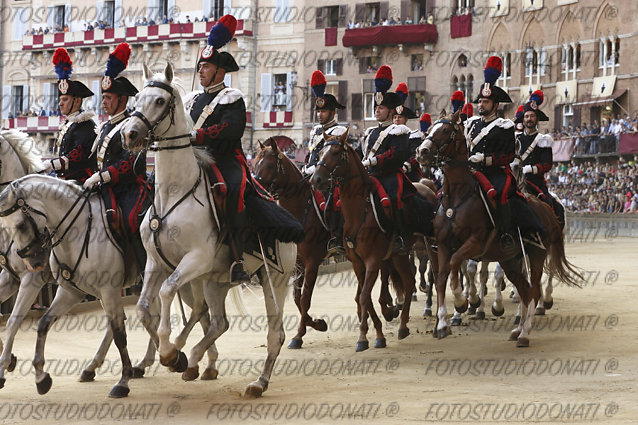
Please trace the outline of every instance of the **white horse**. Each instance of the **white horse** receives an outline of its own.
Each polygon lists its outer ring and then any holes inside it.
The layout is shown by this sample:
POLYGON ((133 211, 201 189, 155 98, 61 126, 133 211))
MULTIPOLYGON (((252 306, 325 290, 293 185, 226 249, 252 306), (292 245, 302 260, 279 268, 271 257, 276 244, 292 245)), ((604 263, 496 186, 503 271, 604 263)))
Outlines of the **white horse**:
MULTIPOLYGON (((207 178, 189 141, 192 122, 185 112, 177 87, 173 83, 173 69, 169 63, 162 74, 153 75, 148 67, 144 64, 144 78, 147 82, 144 88, 136 97, 135 112, 124 125, 122 131, 125 147, 135 150, 147 148, 155 152, 155 197, 154 204, 144 218, 141 228, 142 239, 148 256, 145 270, 143 291, 138 302, 138 315, 152 335, 153 331, 149 307, 158 291, 161 301, 160 325, 157 331, 159 343, 160 362, 165 365, 179 365, 185 361, 185 355, 179 350, 184 341, 170 342, 170 306, 179 288, 189 282, 201 282, 211 318, 211 327, 202 340, 193 347, 186 372, 191 378, 198 375, 198 363, 204 353, 229 327, 224 305, 226 296, 231 286, 229 278, 229 248, 222 244, 207 178)), ((263 289, 268 321, 267 356, 261 376, 245 388, 244 395, 258 397, 267 389, 274 364, 285 338, 282 320, 287 284, 295 268, 296 245, 292 243, 279 243, 275 250, 279 252, 281 267, 279 271, 252 256, 246 255, 246 268, 249 273, 258 273, 263 289)))
POLYGON ((107 332, 100 348, 105 351, 113 338, 120 353, 122 364, 122 377, 110 392, 109 397, 124 397, 129 394, 128 381, 133 374, 133 370, 126 346, 125 316, 120 293, 123 288, 134 283, 139 273, 134 261, 126 261, 118 245, 106 236, 108 232, 103 203, 100 196, 89 196, 77 184, 46 176, 30 175, 12 182, 0 195, 0 224, 9 230, 28 268, 37 270, 44 266, 36 260, 43 251, 52 247, 49 262, 52 272, 60 286, 50 307, 38 322, 36 350, 33 362, 36 375, 36 385, 40 395, 48 392, 52 384, 51 376, 44 371, 44 349, 47 333, 53 323, 89 294, 99 298, 110 323, 110 328, 107 332))

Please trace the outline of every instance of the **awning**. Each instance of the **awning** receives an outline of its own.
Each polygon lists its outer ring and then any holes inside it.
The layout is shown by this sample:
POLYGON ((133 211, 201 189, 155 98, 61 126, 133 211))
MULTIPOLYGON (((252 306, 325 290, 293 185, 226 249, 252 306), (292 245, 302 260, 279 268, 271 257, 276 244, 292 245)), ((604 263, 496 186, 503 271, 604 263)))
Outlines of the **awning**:
POLYGON ((288 149, 291 146, 295 147, 295 145, 294 141, 290 138, 286 136, 278 135, 279 136, 274 136, 272 137, 275 141, 279 149, 282 150, 288 149))
POLYGON ((615 100, 627 92, 627 89, 616 89, 610 96, 602 97, 590 97, 583 101, 574 103, 572 106, 592 106, 604 104, 611 102, 615 100))

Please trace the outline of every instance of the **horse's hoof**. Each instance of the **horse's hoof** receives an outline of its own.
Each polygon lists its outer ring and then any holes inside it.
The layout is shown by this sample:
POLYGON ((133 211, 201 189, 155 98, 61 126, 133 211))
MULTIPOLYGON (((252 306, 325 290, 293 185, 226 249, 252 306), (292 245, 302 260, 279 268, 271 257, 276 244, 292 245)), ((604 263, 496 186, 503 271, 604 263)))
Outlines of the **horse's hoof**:
POLYGON ((51 389, 52 385, 52 379, 49 374, 50 373, 45 373, 45 375, 44 379, 39 382, 36 383, 38 394, 42 395, 45 394, 51 389))
POLYGON ((535 315, 538 316, 544 316, 546 312, 545 308, 543 307, 537 307, 535 311, 535 315))
POLYGON ((375 339, 374 348, 386 348, 386 339, 384 338, 377 338, 375 339))
POLYGON ((476 308, 471 306, 471 304, 467 311, 468 316, 469 315, 473 315, 476 314, 476 308))
POLYGON ((469 305, 475 309, 479 307, 481 303, 480 297, 475 303, 471 303, 470 301, 469 305))
POLYGON ((145 368, 141 367, 133 367, 132 370, 132 374, 131 378, 134 379, 140 379, 144 377, 145 373, 145 368))
POLYGON ((0 378, 0 389, 4 388, 5 382, 6 382, 6 378, 0 378))
POLYGON ((127 387, 118 385, 115 385, 110 392, 109 395, 110 398, 122 398, 127 397, 130 391, 131 390, 127 387))
POLYGON ((422 281, 419 285, 418 287, 419 291, 424 292, 422 293, 427 293, 427 289, 426 282, 422 281))
POLYGON ((413 293, 411 299, 413 301, 417 301, 417 297, 416 293, 413 293))
POLYGON ((301 349, 302 347, 303 341, 302 339, 292 338, 290 342, 287 347, 289 349, 301 349))
POLYGON ((514 325, 516 325, 520 324, 521 318, 521 316, 516 315, 514 321, 514 325))
POLYGON ((366 339, 366 341, 358 341, 356 344, 356 346, 355 351, 358 352, 364 351, 368 349, 369 347, 369 343, 366 339))
POLYGON ((451 320, 450 325, 453 326, 460 326, 462 322, 462 319, 459 317, 453 317, 451 320))
POLYGON ((398 339, 400 340, 406 338, 408 335, 409 337, 410 332, 409 328, 405 327, 407 328, 402 328, 398 330, 398 339))
POLYGON ((548 310, 552 308, 553 306, 553 299, 549 301, 543 301, 543 307, 548 310))
POLYGON ((448 325, 444 328, 435 330, 434 334, 435 338, 442 339, 452 334, 451 329, 448 325))
POLYGON ((486 316, 484 311, 480 311, 476 313, 476 320, 485 320, 486 316))
POLYGON ((196 379, 199 375, 199 369, 197 365, 193 367, 188 367, 182 374, 182 379, 185 381, 192 381, 196 379))
POLYGON ((517 340, 516 347, 522 348, 529 347, 529 339, 525 337, 519 337, 517 340))
POLYGON ((215 369, 211 367, 209 367, 205 369, 205 370, 202 374, 200 380, 213 380, 217 379, 219 372, 215 369))
POLYGON ((492 306, 492 315, 498 317, 502 316, 504 313, 504 309, 500 310, 496 310, 494 306, 492 306))
POLYGON ((174 359, 166 364, 171 372, 175 372, 182 373, 187 369, 188 365, 188 361, 186 355, 182 352, 176 349, 176 355, 174 359))
POLYGON ((80 376, 79 381, 80 382, 93 382, 95 379, 96 374, 95 371, 83 370, 80 376))
POLYGON ((317 319, 316 330, 321 332, 325 332, 328 330, 328 326, 325 320, 321 319, 317 319))
POLYGON ((432 310, 430 308, 426 308, 423 313, 423 318, 433 317, 432 316, 432 310))
POLYGON ((513 331, 512 331, 509 337, 509 340, 512 341, 517 341, 521 331, 515 330, 513 331))
POLYGON ((245 398, 260 398, 265 390, 262 387, 257 381, 251 383, 250 382, 246 388, 243 394, 244 399, 245 398))
POLYGON ((454 306, 456 312, 461 313, 461 314, 466 312, 468 308, 469 304, 467 301, 462 305, 460 306, 454 306))
POLYGON ((13 372, 14 371, 17 364, 17 357, 13 354, 11 354, 11 357, 10 362, 7 368, 8 373, 9 372, 13 372))

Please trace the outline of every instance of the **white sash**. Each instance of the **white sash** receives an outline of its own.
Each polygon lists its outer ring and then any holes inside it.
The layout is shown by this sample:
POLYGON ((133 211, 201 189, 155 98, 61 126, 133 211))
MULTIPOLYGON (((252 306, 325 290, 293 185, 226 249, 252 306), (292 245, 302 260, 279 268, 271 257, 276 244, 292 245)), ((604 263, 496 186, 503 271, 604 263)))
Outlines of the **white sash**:
MULTIPOLYGON (((372 148, 364 156, 364 160, 368 159, 375 154, 378 149, 383 141, 387 136, 389 134, 388 131, 390 127, 389 127, 382 131, 381 132, 378 138, 375 142, 372 148)), ((364 145, 367 146, 367 143, 364 145)))
POLYGON ((469 140, 468 149, 470 153, 473 149, 482 139, 484 137, 501 121, 501 118, 497 118, 487 126, 482 129, 479 133, 473 140, 469 141, 471 130, 468 133, 467 138, 468 142, 469 140))
POLYGON ((525 161, 527 157, 531 154, 535 147, 537 146, 540 135, 540 133, 537 133, 536 136, 533 141, 527 149, 521 156, 521 163, 525 161))
POLYGON ((200 129, 206 120, 213 112, 215 108, 219 103, 221 99, 225 94, 233 89, 229 87, 226 87, 219 92, 210 103, 203 108, 203 110, 193 128, 194 131, 200 129))
POLYGON ((124 124, 125 120, 122 120, 106 135, 101 146, 100 147, 97 154, 97 162, 98 170, 102 169, 103 160, 109 145, 112 138, 120 129, 123 124, 124 124))

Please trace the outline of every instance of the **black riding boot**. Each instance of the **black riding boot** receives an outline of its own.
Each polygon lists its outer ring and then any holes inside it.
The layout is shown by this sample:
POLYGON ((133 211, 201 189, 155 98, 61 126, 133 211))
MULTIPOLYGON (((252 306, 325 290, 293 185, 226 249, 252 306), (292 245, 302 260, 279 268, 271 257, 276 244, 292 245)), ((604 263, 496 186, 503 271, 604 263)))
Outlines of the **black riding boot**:
POLYGON ((515 240, 513 234, 513 222, 511 206, 509 201, 506 201, 503 205, 497 205, 495 212, 495 216, 496 226, 500 235, 500 245, 503 250, 507 250, 512 249, 515 245, 515 240))
POLYGON ((392 251, 395 253, 404 253, 406 250, 405 242, 410 233, 408 229, 407 224, 403 216, 403 211, 394 208, 394 212, 395 238, 394 236, 392 251))
POLYGON ((343 216, 337 211, 331 211, 330 215, 329 224, 331 231, 332 236, 327 244, 328 255, 336 255, 343 254, 345 251, 342 243, 343 239, 343 216))
POLYGON ((238 284, 250 282, 250 277, 244 267, 243 255, 244 249, 244 243, 246 232, 246 224, 245 210, 240 213, 235 213, 229 222, 229 230, 228 241, 231 253, 230 282, 238 284))

